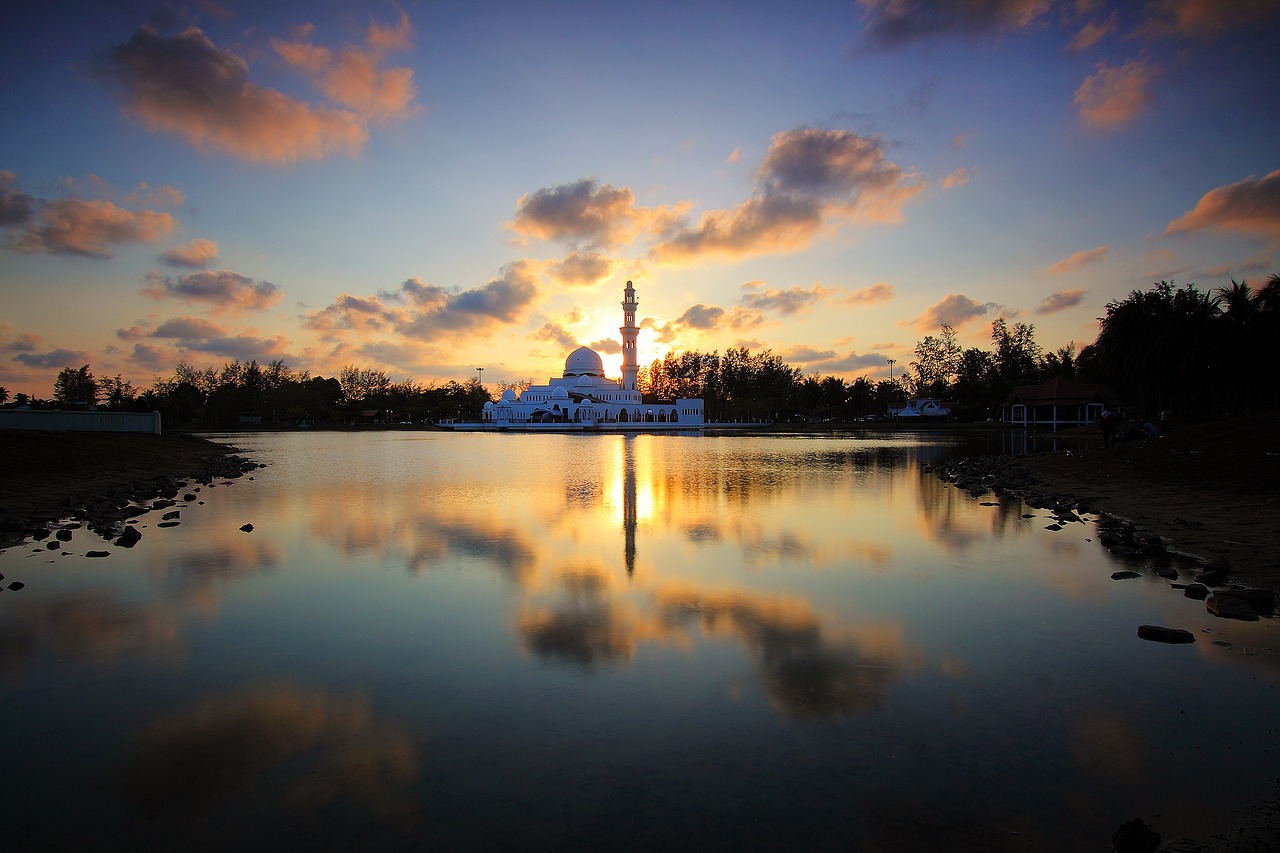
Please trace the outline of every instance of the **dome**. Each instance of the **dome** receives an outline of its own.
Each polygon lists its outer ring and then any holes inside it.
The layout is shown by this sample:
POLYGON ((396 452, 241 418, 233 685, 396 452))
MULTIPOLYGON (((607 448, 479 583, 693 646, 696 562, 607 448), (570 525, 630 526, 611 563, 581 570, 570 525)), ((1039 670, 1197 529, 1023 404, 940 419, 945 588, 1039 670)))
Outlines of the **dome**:
POLYGON ((510 388, 503 390, 501 397, 501 402, 506 403, 511 403, 516 402, 517 398, 514 390, 510 388))
POLYGON ((488 410, 494 408, 494 403, 491 401, 486 401, 484 404, 483 409, 488 410))
POLYGON ((551 394, 552 399, 567 399, 569 395, 566 389, 562 386, 557 386, 551 394))
POLYGON ((600 356, 593 350, 585 346, 581 346, 570 353, 565 362, 564 376, 586 375, 603 376, 603 368, 600 356))
POLYGON ((576 386, 581 387, 590 387, 594 386, 594 382, 592 376, 585 374, 579 376, 575 383, 576 386))

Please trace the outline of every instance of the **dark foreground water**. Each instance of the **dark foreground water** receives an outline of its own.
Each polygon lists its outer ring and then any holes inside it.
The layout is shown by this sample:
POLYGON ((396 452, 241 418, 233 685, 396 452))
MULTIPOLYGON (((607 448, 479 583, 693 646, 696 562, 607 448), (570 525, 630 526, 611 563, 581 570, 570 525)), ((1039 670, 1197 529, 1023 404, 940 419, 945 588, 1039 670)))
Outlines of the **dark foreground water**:
POLYGON ((1110 580, 1125 564, 1098 547, 1092 522, 1048 531, 1049 513, 956 492, 926 469, 968 449, 944 437, 904 434, 855 438, 315 433, 227 436, 270 467, 200 492, 167 529, 156 512, 138 519, 144 538, 129 551, 79 529, 59 552, 37 543, 0 553, 0 573, 27 586, 0 594, 0 848, 123 849, 901 850, 1048 851, 1106 850, 1119 823, 1140 815, 1168 837, 1222 832, 1240 820, 1243 804, 1267 790, 1280 750, 1276 623, 1217 620, 1139 562, 1140 579, 1110 580), (1136 638, 1142 623, 1188 628, 1196 644, 1168 646, 1136 638))

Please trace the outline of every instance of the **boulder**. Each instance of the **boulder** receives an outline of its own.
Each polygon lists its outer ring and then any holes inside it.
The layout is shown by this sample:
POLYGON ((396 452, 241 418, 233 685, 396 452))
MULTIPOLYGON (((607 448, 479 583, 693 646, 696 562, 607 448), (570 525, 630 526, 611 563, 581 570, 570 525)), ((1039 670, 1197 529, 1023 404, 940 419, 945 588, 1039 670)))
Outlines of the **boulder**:
POLYGON ((1115 853, 1155 853, 1161 842, 1162 836, 1139 818, 1135 817, 1121 825, 1112 836, 1112 848, 1115 853))
POLYGON ((1205 600, 1209 594, 1208 588, 1205 585, 1198 583, 1189 584, 1184 587, 1184 597, 1196 600, 1205 600))
POLYGON ((1123 580, 1132 579, 1140 577, 1140 574, 1129 570, 1119 571, 1111 573, 1111 580, 1123 580))
POLYGON ((247 523, 243 525, 238 529, 244 532, 252 532, 254 528, 253 523, 247 523))
POLYGON ((1139 638, 1151 641, 1172 644, 1195 643, 1195 637, 1187 630, 1151 625, 1140 625, 1137 632, 1139 638))
POLYGON ((1273 591, 1257 589, 1219 589, 1206 599, 1206 608, 1209 613, 1220 618, 1227 618, 1245 621, 1255 621, 1264 616, 1270 617, 1275 609, 1275 596, 1273 591))
POLYGON ((109 556, 111 552, 100 550, 91 550, 86 553, 85 557, 96 558, 100 558, 109 556))
POLYGON ((142 538, 142 535, 136 527, 129 526, 125 526, 116 540, 115 544, 120 547, 131 548, 142 538))

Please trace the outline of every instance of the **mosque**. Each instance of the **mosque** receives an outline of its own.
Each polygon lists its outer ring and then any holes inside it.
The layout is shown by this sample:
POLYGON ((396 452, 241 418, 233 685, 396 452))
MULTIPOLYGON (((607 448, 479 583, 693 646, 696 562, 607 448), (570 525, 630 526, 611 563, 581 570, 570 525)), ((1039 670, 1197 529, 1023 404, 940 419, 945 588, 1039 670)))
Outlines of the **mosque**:
POLYGON ((546 385, 532 385, 519 395, 512 389, 505 390, 498 402, 485 402, 482 415, 482 426, 492 428, 593 429, 680 429, 700 427, 705 424, 703 399, 680 399, 658 403, 644 403, 637 385, 638 368, 636 342, 639 330, 635 320, 638 304, 633 282, 627 280, 622 304, 624 324, 620 327, 623 359, 621 379, 606 378, 599 353, 583 345, 567 355, 562 378, 550 378, 546 385))

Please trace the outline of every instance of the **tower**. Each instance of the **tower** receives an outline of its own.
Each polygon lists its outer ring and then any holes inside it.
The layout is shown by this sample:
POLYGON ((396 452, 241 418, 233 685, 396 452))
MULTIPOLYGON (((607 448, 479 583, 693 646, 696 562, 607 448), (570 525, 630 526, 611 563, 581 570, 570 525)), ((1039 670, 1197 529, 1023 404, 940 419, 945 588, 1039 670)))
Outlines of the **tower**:
POLYGON ((635 321, 635 315, 638 304, 632 281, 627 280, 622 305, 624 316, 624 324, 620 329, 622 340, 622 391, 637 391, 637 378, 638 368, 636 344, 638 331, 635 321))

